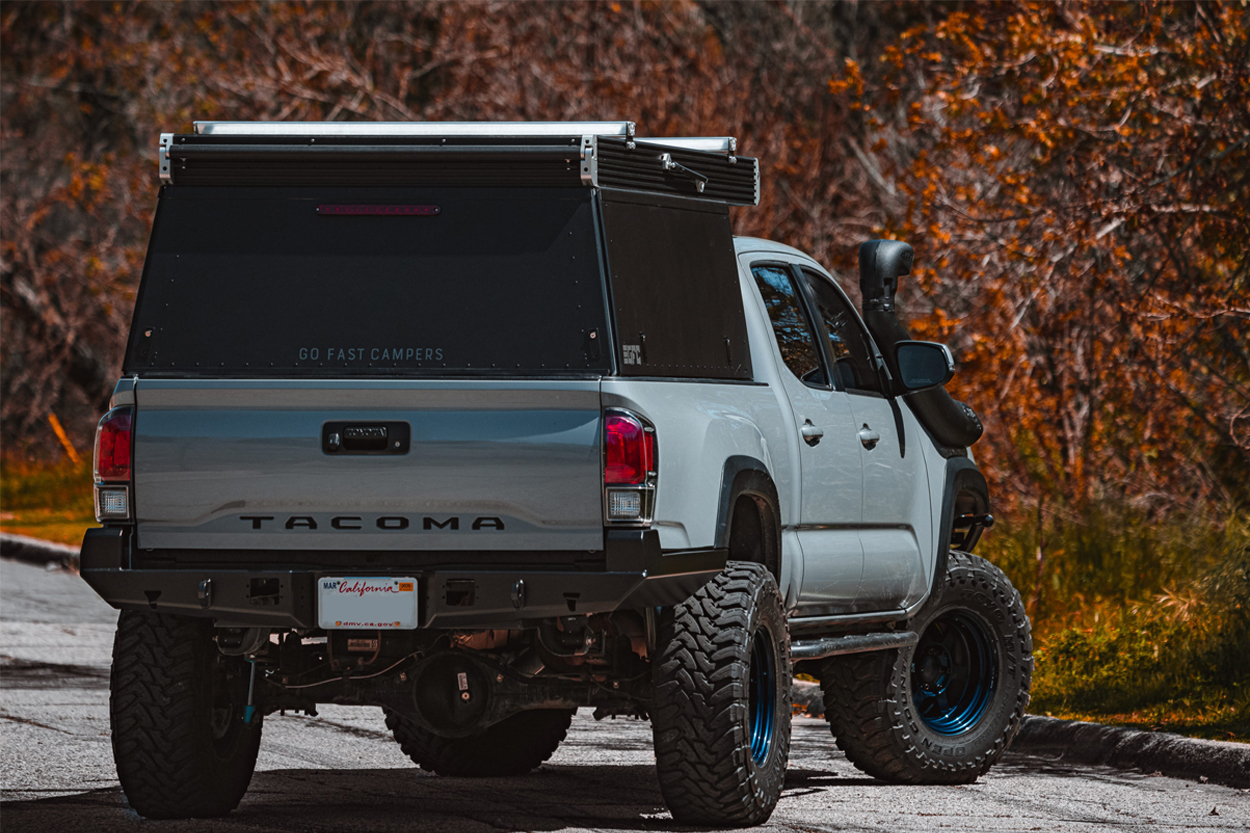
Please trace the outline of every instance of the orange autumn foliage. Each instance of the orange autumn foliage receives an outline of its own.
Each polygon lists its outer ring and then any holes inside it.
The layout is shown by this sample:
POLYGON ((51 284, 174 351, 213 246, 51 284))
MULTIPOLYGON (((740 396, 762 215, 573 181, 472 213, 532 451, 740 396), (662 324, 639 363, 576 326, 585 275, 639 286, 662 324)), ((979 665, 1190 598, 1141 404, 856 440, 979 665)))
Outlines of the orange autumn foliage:
POLYGON ((950 341, 961 363, 952 389, 986 416, 987 435, 975 449, 1008 505, 1046 494, 1074 506, 1109 493, 1164 511, 1250 499, 1250 368, 1247 295, 1248 13, 1245 4, 736 4, 648 1, 612 3, 21 3, 0 8, 0 305, 0 414, 5 447, 44 457, 60 453, 45 416, 54 411, 81 450, 116 376, 155 201, 155 138, 161 130, 188 130, 193 119, 530 119, 633 118, 649 134, 738 135, 743 152, 762 159, 762 205, 735 212, 737 232, 774 237, 812 252, 854 289, 855 246, 878 233, 906 237, 916 246, 919 271, 903 288, 916 335, 950 341))
POLYGON ((954 343, 962 362, 955 386, 985 417, 987 432, 977 450, 995 477, 998 494, 1031 501, 1046 494, 1075 509, 1113 496, 1162 512, 1194 510, 1214 499, 1244 503, 1250 495, 1250 12, 1243 3, 1097 4, 1021 2, 969 6, 908 29, 870 65, 849 64, 831 80, 831 91, 857 113, 892 192, 883 230, 916 243, 920 270, 908 301, 918 333, 954 343))
POLYGON ((0 291, 5 326, 0 334, 0 432, 7 447, 35 456, 56 456, 60 445, 46 428, 46 413, 55 410, 80 448, 86 446, 118 371, 156 194, 155 143, 159 131, 188 131, 193 119, 386 120, 527 119, 634 119, 651 135, 735 134, 765 164, 764 205, 737 217, 741 232, 774 234, 827 258, 835 244, 848 248, 869 234, 861 172, 839 137, 840 113, 824 88, 845 49, 858 49, 859 24, 882 25, 883 10, 812 6, 798 9, 762 4, 700 5, 692 2, 566 3, 30 3, 0 8, 0 137, 0 235, 3 239, 0 291))

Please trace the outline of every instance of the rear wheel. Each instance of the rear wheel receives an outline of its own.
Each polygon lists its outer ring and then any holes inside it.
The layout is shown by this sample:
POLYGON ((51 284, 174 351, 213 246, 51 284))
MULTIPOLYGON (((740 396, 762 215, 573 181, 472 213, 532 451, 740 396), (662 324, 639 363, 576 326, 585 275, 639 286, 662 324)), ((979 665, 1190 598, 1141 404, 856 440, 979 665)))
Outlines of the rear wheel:
POLYGON ((1019 728, 1029 697, 1032 668, 1030 625, 1018 594, 1003 573, 983 559, 965 553, 951 552, 942 596, 913 624, 921 638, 915 647, 834 658, 825 664, 821 676, 826 713, 838 746, 853 764, 870 775, 893 782, 917 784, 956 784, 973 782, 999 760, 1019 728))
POLYGON ((788 760, 791 714, 791 666, 788 634, 781 600, 771 573, 759 564, 733 562, 714 580, 661 618, 659 653, 654 664, 655 692, 651 711, 659 782, 667 805, 675 820, 684 824, 745 826, 761 824, 769 818, 780 796, 788 760))
POLYGON ((386 722, 404 753, 421 768, 443 776, 474 777, 498 777, 524 774, 533 770, 550 758, 565 737, 572 720, 573 711, 545 709, 520 712, 474 735, 456 738, 439 736, 421 727, 400 713, 387 709, 386 722))
POLYGON ((110 684, 110 713, 113 749, 120 783, 132 808, 144 817, 158 819, 225 816, 238 805, 252 778, 261 735, 261 718, 258 713, 249 724, 244 719, 250 666, 240 658, 222 656, 214 643, 212 626, 205 621, 145 612, 123 611, 118 620, 110 684))

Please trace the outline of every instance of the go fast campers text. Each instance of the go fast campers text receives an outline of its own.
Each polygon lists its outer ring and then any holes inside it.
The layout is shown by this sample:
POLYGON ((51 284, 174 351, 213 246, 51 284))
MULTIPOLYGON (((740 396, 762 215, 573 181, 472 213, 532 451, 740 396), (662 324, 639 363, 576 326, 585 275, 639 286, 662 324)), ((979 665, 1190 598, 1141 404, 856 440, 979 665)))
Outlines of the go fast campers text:
POLYGON ((403 361, 442 361, 444 353, 443 348, 417 347, 300 347, 298 351, 298 360, 303 361, 380 361, 384 362, 403 361))

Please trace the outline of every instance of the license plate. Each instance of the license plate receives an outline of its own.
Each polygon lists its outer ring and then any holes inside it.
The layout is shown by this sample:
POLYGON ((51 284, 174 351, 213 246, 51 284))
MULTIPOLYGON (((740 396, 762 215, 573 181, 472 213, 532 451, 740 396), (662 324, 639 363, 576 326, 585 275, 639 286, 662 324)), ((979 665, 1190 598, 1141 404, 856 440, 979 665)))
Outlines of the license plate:
POLYGON ((416 629, 418 607, 415 578, 406 577, 324 577, 318 581, 318 603, 319 627, 326 629, 416 629))

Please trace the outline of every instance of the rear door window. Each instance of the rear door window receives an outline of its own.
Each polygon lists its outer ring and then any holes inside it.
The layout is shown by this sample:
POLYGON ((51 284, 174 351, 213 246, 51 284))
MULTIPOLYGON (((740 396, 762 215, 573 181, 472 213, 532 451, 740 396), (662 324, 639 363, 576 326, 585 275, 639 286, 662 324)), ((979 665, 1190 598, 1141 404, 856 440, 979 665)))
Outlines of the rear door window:
POLYGON ((781 356, 788 369, 798 378, 808 385, 825 386, 827 381, 814 337, 797 292, 789 268, 781 265, 756 264, 752 266, 752 272, 768 313, 781 356))

